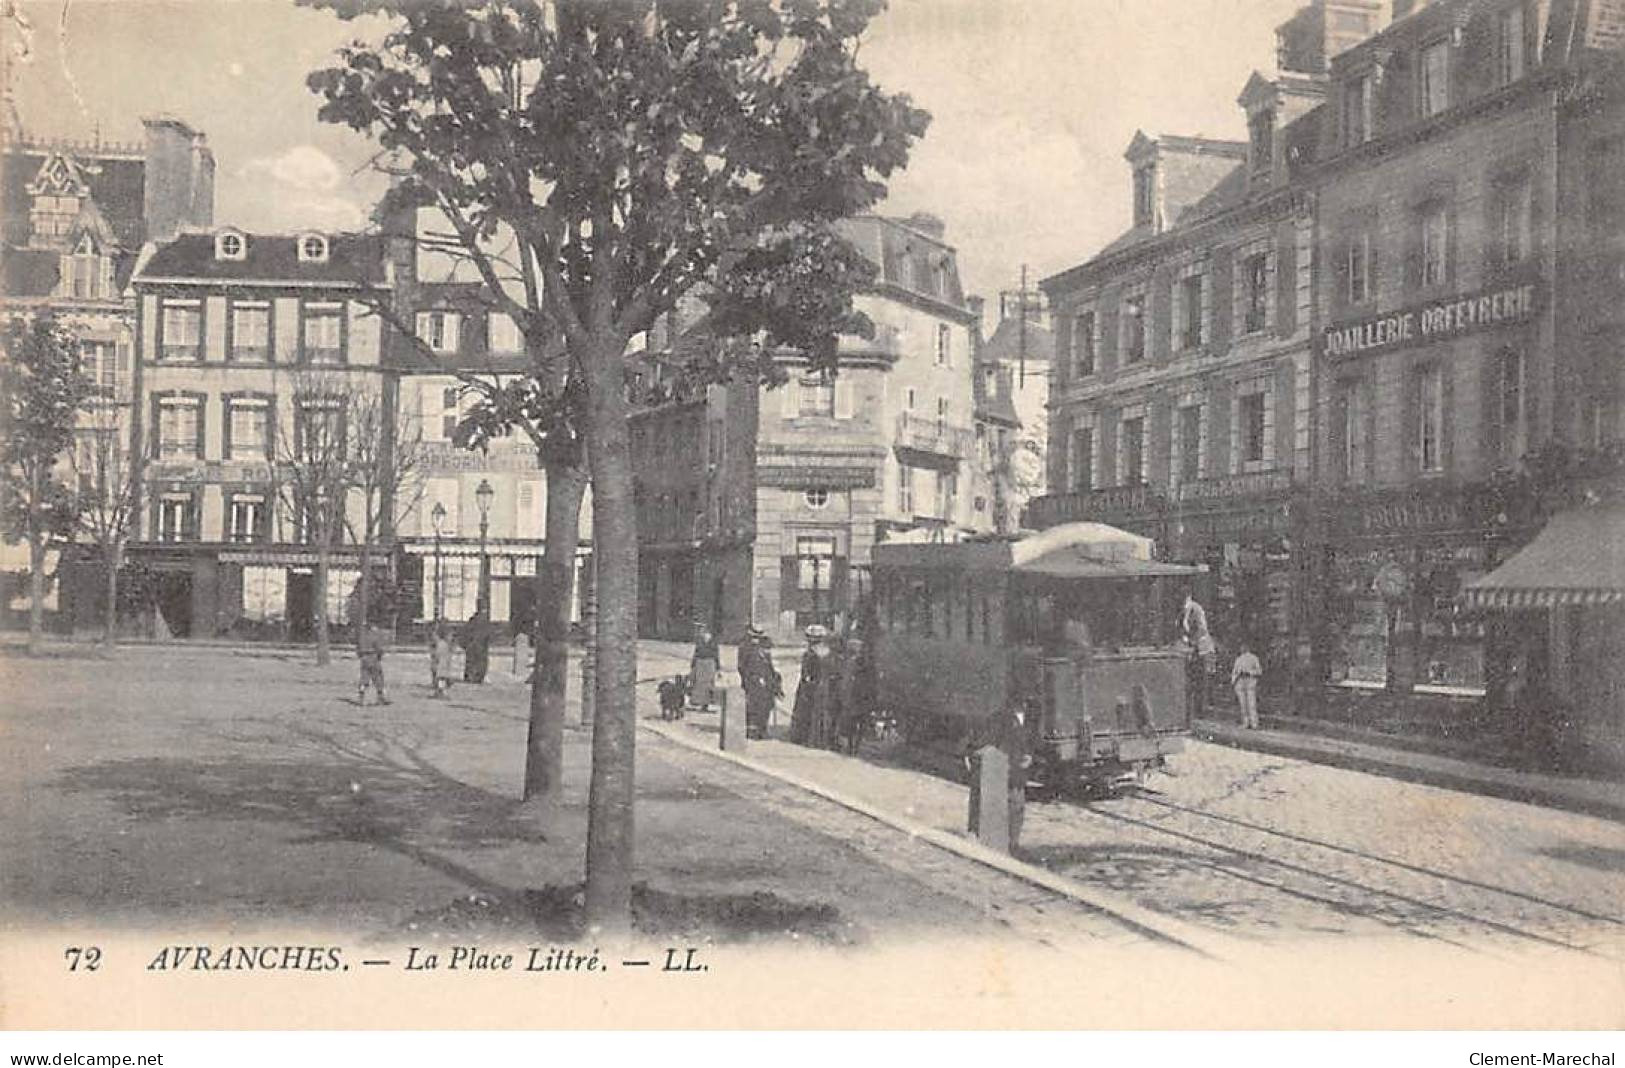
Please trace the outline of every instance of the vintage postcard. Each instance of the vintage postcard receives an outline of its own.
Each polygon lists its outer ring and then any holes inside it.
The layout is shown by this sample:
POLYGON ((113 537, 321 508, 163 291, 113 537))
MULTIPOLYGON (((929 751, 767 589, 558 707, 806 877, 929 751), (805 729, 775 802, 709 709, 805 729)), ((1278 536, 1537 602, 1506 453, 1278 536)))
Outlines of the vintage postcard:
MULTIPOLYGON (((1622 0, 4 0, 0 424, 0 1025, 8 1030, 195 1029, 1617 1029, 1625 1024, 1625 44, 1622 0)), ((1556 1063, 1615 1063, 1605 1036, 1552 1050, 1556 1063)))

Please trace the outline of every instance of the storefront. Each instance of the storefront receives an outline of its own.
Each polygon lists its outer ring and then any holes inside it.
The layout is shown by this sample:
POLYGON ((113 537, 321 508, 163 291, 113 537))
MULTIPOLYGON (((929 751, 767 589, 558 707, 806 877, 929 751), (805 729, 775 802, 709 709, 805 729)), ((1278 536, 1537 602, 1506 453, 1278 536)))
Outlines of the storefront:
POLYGON ((1494 569, 1524 539, 1488 514, 1487 497, 1473 487, 1416 486, 1401 490, 1343 493, 1323 502, 1323 545, 1318 636, 1326 680, 1337 687, 1472 698, 1482 697, 1492 679, 1486 652, 1487 629, 1482 615, 1466 611, 1457 596, 1465 587, 1494 569))
MULTIPOLYGON (((403 601, 409 601, 417 620, 430 621, 439 618, 459 623, 473 617, 479 602, 482 551, 478 542, 447 539, 436 545, 434 541, 404 543, 401 571, 403 601)), ((543 547, 535 542, 517 544, 493 539, 484 552, 489 568, 491 621, 514 632, 534 627, 543 547)), ((573 622, 580 620, 581 589, 591 548, 578 547, 569 619, 573 622)))

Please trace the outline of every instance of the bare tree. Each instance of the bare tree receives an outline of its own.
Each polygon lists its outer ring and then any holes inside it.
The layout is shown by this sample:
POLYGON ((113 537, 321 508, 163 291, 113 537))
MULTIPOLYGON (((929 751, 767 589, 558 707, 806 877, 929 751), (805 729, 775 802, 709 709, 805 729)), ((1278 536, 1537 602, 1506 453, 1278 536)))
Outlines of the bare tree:
POLYGON ((296 539, 312 545, 316 553, 314 613, 318 665, 329 664, 331 657, 327 604, 332 550, 344 534, 350 492, 354 483, 348 423, 356 383, 346 375, 299 371, 292 378, 294 398, 290 425, 275 435, 278 491, 284 510, 294 523, 296 539))
MULTIPOLYGON (((352 512, 343 516, 345 526, 360 552, 360 572, 355 630, 358 644, 363 629, 368 625, 372 601, 372 555, 375 547, 393 537, 396 519, 416 507, 423 493, 422 469, 424 458, 422 431, 418 421, 404 414, 398 404, 389 404, 381 393, 351 390, 346 394, 345 423, 350 442, 347 459, 348 489, 358 500, 359 514, 352 512)), ((395 612, 390 613, 393 630, 395 612)))
POLYGON ((137 458, 130 451, 122 405, 97 398, 86 405, 77 433, 77 443, 70 456, 76 492, 76 531, 96 545, 105 574, 104 648, 111 649, 116 645, 119 595, 118 575, 134 525, 142 472, 137 458))

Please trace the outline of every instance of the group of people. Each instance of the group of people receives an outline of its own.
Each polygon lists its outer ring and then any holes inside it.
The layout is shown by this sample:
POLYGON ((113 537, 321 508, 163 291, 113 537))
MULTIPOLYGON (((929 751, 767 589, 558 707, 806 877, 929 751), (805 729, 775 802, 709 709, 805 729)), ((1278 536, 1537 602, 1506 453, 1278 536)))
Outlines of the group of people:
MULTIPOLYGON (((357 644, 360 677, 358 684, 357 703, 364 706, 369 692, 375 692, 378 705, 389 705, 383 666, 383 659, 390 643, 390 634, 383 628, 369 624, 361 630, 357 644)), ((488 672, 490 650, 494 629, 485 611, 481 609, 457 629, 455 640, 463 649, 463 682, 483 683, 488 672)), ((429 664, 432 697, 444 698, 450 690, 454 662, 452 625, 438 620, 431 629, 429 637, 429 664)))
MULTIPOLYGON (((1190 693, 1193 718, 1206 714, 1208 693, 1215 666, 1217 646, 1209 630, 1205 610, 1192 596, 1187 595, 1181 612, 1180 627, 1182 639, 1190 651, 1187 673, 1187 682, 1190 693)), ((1263 671, 1261 662, 1248 641, 1243 639, 1231 668, 1230 683, 1236 695, 1243 729, 1258 729, 1258 690, 1263 671)))

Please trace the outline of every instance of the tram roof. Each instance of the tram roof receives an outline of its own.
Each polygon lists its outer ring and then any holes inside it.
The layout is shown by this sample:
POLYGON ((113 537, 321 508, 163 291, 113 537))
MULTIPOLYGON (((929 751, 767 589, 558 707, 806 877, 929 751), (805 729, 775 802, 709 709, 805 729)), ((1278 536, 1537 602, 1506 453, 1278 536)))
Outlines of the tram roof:
POLYGON ((1101 523, 1079 522, 1058 525, 1015 540, 950 543, 885 543, 874 546, 876 565, 964 570, 1009 571, 1060 578, 1126 578, 1193 575, 1205 570, 1201 567, 1153 561, 1154 540, 1101 523))

